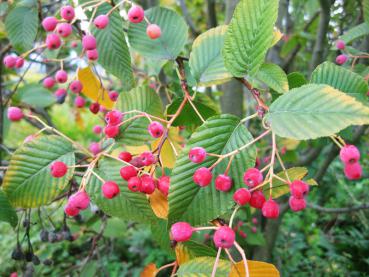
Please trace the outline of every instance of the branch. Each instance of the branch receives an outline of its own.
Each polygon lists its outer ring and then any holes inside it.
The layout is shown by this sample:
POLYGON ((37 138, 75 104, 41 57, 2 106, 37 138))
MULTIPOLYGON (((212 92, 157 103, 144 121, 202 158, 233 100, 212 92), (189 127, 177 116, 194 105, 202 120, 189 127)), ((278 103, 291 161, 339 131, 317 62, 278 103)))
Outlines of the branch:
POLYGON ((323 213, 338 213, 336 214, 343 213, 348 213, 362 210, 367 209, 369 209, 369 203, 367 203, 359 205, 345 207, 337 208, 328 208, 313 204, 308 203, 307 205, 308 207, 323 213))
POLYGON ((179 0, 179 3, 184 17, 186 21, 189 26, 194 37, 196 37, 200 34, 199 33, 196 29, 195 25, 189 13, 186 5, 184 0, 179 0))
POLYGON ((249 83, 246 79, 242 78, 236 78, 236 80, 240 81, 252 94, 258 105, 258 106, 264 110, 264 112, 269 110, 269 108, 260 97, 260 92, 249 83))
POLYGON ((207 22, 208 28, 213 28, 217 26, 218 25, 217 21, 215 0, 207 0, 207 8, 208 18, 207 22))

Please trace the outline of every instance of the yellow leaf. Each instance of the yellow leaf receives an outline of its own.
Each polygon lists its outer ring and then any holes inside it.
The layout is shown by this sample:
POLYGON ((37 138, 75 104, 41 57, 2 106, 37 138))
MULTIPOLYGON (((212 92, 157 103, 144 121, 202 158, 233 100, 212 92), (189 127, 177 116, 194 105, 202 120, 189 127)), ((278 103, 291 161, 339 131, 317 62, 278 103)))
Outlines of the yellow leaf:
POLYGON ((101 86, 101 84, 99 80, 92 71, 90 67, 85 67, 87 68, 79 68, 77 72, 78 80, 82 83, 83 87, 82 92, 85 96, 92 100, 97 102, 101 105, 108 109, 112 109, 114 106, 114 102, 110 100, 107 90, 101 86))
POLYGON ((84 130, 85 128, 84 120, 83 119, 80 112, 78 111, 76 111, 75 114, 75 121, 80 130, 84 130))
POLYGON ((140 274, 140 277, 155 277, 158 270, 155 264, 153 263, 151 263, 147 265, 140 274))
POLYGON ((275 26, 273 33, 273 38, 271 46, 272 47, 279 42, 282 37, 283 37, 283 33, 276 27, 275 26))
POLYGON ((150 204, 156 216, 163 219, 167 219, 168 213, 168 202, 167 197, 163 195, 160 191, 156 189, 153 194, 152 193, 149 197, 150 204))
MULTIPOLYGON (((250 277, 278 277, 281 275, 280 274, 276 267, 272 264, 263 262, 255 261, 247 261, 249 272, 250 277)), ((229 277, 242 277, 246 276, 245 268, 243 262, 241 261, 232 266, 231 271, 229 277)))
POLYGON ((130 152, 133 155, 139 155, 144 152, 146 151, 150 151, 149 146, 145 145, 141 145, 143 146, 125 146, 126 151, 130 152))
POLYGON ((178 243, 175 248, 176 258, 178 264, 181 265, 187 262, 191 259, 191 256, 188 250, 183 244, 179 243, 178 243))
POLYGON ((285 138, 287 139, 282 139, 281 141, 281 145, 285 146, 287 150, 292 151, 290 150, 295 150, 298 146, 300 143, 300 141, 292 139, 291 139, 285 138))

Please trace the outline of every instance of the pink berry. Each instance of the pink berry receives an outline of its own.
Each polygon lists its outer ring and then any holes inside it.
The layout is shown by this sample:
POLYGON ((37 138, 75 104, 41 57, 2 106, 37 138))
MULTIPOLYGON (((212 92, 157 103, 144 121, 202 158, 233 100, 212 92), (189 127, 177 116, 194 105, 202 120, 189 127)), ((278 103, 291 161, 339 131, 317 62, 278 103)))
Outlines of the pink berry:
POLYGON ((309 190, 309 185, 304 182, 299 180, 296 180, 292 182, 290 186, 291 195, 299 199, 303 198, 308 194, 309 190))
POLYGON ((63 162, 59 161, 56 161, 52 163, 50 167, 52 177, 59 178, 63 177, 67 173, 68 169, 67 165, 63 162))
POLYGON ((68 5, 69 6, 66 6, 62 7, 60 13, 62 18, 68 21, 69 21, 73 20, 75 16, 75 12, 73 7, 68 5))
POLYGON ((66 89, 62 88, 60 88, 56 90, 54 94, 56 98, 57 97, 58 99, 58 97, 62 97, 66 95, 67 93, 66 89))
POLYGON ((5 56, 3 60, 3 64, 8 68, 13 68, 15 67, 17 58, 16 57, 11 55, 6 55, 8 56, 5 56))
POLYGON ((68 76, 67 72, 63 70, 60 70, 56 72, 55 76, 55 80, 59 83, 63 83, 67 82, 68 78, 68 76))
POLYGON ((232 183, 232 178, 224 174, 220 174, 220 175, 216 177, 215 182, 215 186, 217 190, 227 192, 225 191, 229 191, 231 189, 233 182, 232 183))
POLYGON ((55 85, 55 81, 52 77, 48 77, 43 80, 43 85, 44 87, 49 89, 53 87, 55 85))
POLYGON ((80 210, 84 210, 87 209, 90 203, 90 198, 86 192, 84 191, 79 191, 72 195, 71 195, 69 199, 68 200, 68 205, 69 205, 74 208, 76 208, 80 210))
POLYGON ((189 158, 192 162, 196 163, 200 163, 204 161, 206 157, 207 153, 205 149, 201 147, 193 147, 189 152, 189 158))
POLYGON ((71 206, 72 205, 67 204, 64 209, 65 214, 69 216, 73 217, 78 215, 80 211, 79 209, 71 206))
POLYGON ((111 101, 116 102, 119 96, 118 92, 114 91, 110 91, 109 93, 109 97, 111 101))
POLYGON ((109 23, 109 17, 106 15, 101 15, 97 16, 94 20, 94 24, 98 29, 102 29, 106 28, 106 27, 109 23))
POLYGON ((114 138, 119 134, 120 130, 120 129, 118 125, 108 125, 104 128, 104 132, 107 138, 114 138))
POLYGON ((197 169, 194 174, 193 177, 194 182, 198 185, 202 187, 208 186, 211 183, 212 179, 212 175, 211 170, 205 167, 200 167, 202 168, 197 169))
POLYGON ((103 128, 101 126, 97 125, 96 124, 93 128, 93 132, 96 134, 101 134, 103 130, 103 128))
POLYGON ((132 6, 128 12, 128 20, 132 23, 137 23, 135 24, 142 22, 144 18, 144 9, 143 11, 142 7, 138 6, 134 5, 136 6, 132 6))
POLYGON ((170 184, 170 177, 168 176, 163 176, 159 178, 158 183, 158 189, 166 196, 168 195, 170 184))
POLYGON ((137 171, 135 167, 133 166, 125 166, 120 169, 120 174, 123 179, 127 181, 131 178, 137 176, 137 171))
POLYGON ((348 57, 346 55, 342 54, 336 57, 336 63, 340 65, 345 64, 348 59, 348 57))
POLYGON ((251 230, 253 233, 257 233, 257 229, 254 225, 251 229, 251 230))
POLYGON ((257 186, 263 182, 263 176, 259 169, 255 168, 249 168, 244 174, 243 179, 244 183, 249 187, 252 188, 257 186))
POLYGON ((95 103, 91 103, 90 108, 89 106, 90 111, 94 114, 97 114, 99 112, 100 108, 100 104, 96 102, 95 103))
POLYGON ((52 17, 46 17, 42 22, 42 27, 43 27, 45 31, 49 32, 54 31, 54 30, 56 27, 58 23, 58 20, 54 17, 50 16, 52 17))
POLYGON ((96 40, 94 36, 92 35, 85 35, 82 39, 82 45, 85 50, 92 50, 96 49, 96 40))
POLYGON ((336 43, 336 48, 340 50, 344 50, 346 46, 344 41, 342 40, 337 40, 336 43))
POLYGON ((82 108, 84 107, 86 102, 84 98, 80 96, 77 96, 74 101, 75 106, 78 108, 82 108))
POLYGON ((153 138, 159 138, 163 135, 164 131, 164 128, 162 124, 156 121, 154 121, 150 123, 148 127, 148 130, 150 134, 153 138))
POLYGON ((76 41, 72 41, 70 44, 71 48, 75 48, 78 47, 78 42, 76 41))
POLYGON ((340 157, 341 161, 345 164, 350 163, 355 163, 359 161, 360 159, 360 152, 356 146, 352 145, 345 145, 340 151, 340 157))
POLYGON ((73 29, 71 24, 67 23, 61 23, 57 26, 56 31, 59 35, 60 36, 65 38, 69 36, 72 33, 73 29))
POLYGON ((70 89, 73 93, 80 93, 82 91, 83 87, 82 83, 78 80, 74 80, 76 81, 71 82, 69 87, 70 89))
POLYGON ((145 152, 143 152, 140 156, 143 165, 146 166, 152 165, 156 161, 155 157, 151 152, 147 151, 145 152))
POLYGON ((51 50, 58 49, 61 45, 61 40, 59 36, 57 34, 51 33, 52 34, 48 34, 46 38, 46 44, 47 48, 51 50))
POLYGON ((142 183, 140 178, 136 176, 132 176, 134 177, 129 178, 128 183, 128 189, 133 192, 136 192, 140 190, 141 189, 141 185, 142 183))
POLYGON ((10 275, 10 277, 18 277, 18 273, 16 272, 12 272, 10 275))
POLYGON ((295 196, 290 196, 289 201, 289 205, 292 211, 297 212, 305 209, 306 207, 306 200, 303 198, 299 199, 294 197, 295 196))
POLYGON ((118 156, 119 159, 124 161, 126 162, 130 162, 132 159, 132 154, 128 152, 121 152, 118 156))
POLYGON ((188 241, 191 237, 193 232, 193 228, 192 227, 189 223, 185 222, 177 222, 171 226, 170 234, 172 239, 177 242, 181 242, 188 241))
POLYGON ((232 247, 235 241, 235 234, 233 230, 230 227, 226 226, 221 226, 220 228, 215 231, 213 239, 214 243, 217 248, 223 248, 228 249, 232 247))
POLYGON ((24 116, 24 115, 21 109, 17 107, 9 107, 7 111, 7 116, 9 120, 14 122, 16 121, 20 121, 24 116))
POLYGON ((245 188, 241 188, 237 190, 236 191, 233 196, 233 200, 239 205, 241 206, 245 205, 249 202, 251 198, 251 194, 250 191, 245 188))
POLYGON ((91 61, 94 61, 98 60, 98 56, 99 57, 97 49, 92 49, 94 50, 87 50, 86 53, 87 58, 91 61))
POLYGON ((99 111, 102 113, 108 112, 107 111, 107 110, 104 106, 100 105, 99 107, 99 111))
POLYGON ((101 188, 102 190, 103 196, 108 199, 111 199, 115 197, 120 193, 120 189, 116 182, 110 181, 108 181, 104 183, 101 188))
POLYGON ((274 218, 278 218, 279 214, 279 207, 278 203, 271 199, 270 199, 263 204, 262 209, 262 213, 264 217, 274 219, 274 218))
POLYGON ((147 27, 146 32, 149 38, 151 38, 153 40, 158 39, 161 35, 161 30, 159 26, 155 24, 149 24, 147 27))
POLYGON ((257 223, 258 225, 258 219, 254 217, 252 219, 252 223, 256 225, 257 223))
POLYGON ((143 175, 141 178, 141 183, 140 192, 147 194, 152 194, 155 190, 155 182, 153 178, 149 175, 143 175))
POLYGON ((123 116, 123 114, 119 111, 117 110, 113 110, 109 112, 105 115, 105 120, 108 125, 117 125, 121 123, 123 116))
POLYGON ((240 236, 245 239, 247 238, 247 234, 241 230, 240 229, 239 234, 240 236))
POLYGON ((100 144, 96 142, 92 142, 89 146, 89 149, 92 154, 96 156, 97 154, 101 152, 101 149, 100 144))
POLYGON ((266 200, 264 194, 260 191, 255 191, 251 194, 250 205, 250 206, 257 209, 261 209, 262 208, 264 203, 266 200))
POLYGON ((24 60, 22 57, 17 57, 16 60, 15 67, 18 68, 22 68, 24 64, 25 61, 24 60))
POLYGON ((350 180, 357 180, 361 178, 362 176, 362 168, 359 162, 351 164, 352 163, 345 164, 344 171, 345 176, 350 180))

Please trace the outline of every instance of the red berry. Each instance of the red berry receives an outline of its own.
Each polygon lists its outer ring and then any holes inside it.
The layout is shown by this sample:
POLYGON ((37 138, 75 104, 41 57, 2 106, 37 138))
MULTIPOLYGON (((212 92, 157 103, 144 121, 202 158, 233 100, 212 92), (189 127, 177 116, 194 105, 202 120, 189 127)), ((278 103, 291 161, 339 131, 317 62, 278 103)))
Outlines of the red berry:
POLYGON ((21 109, 17 107, 9 107, 7 111, 7 116, 9 120, 14 122, 16 121, 20 121, 24 116, 24 115, 21 109))
POLYGON ((128 20, 132 23, 141 23, 144 18, 144 9, 143 11, 142 7, 138 6, 134 5, 136 6, 132 6, 128 12, 128 20))
POLYGON ((106 136, 106 137, 110 138, 114 138, 119 134, 120 130, 119 126, 115 125, 109 125, 104 128, 104 132, 106 136))
POLYGON ((74 93, 80 93, 82 91, 83 87, 82 83, 78 80, 76 80, 70 83, 70 90, 74 93))
POLYGON ((352 145, 345 145, 340 151, 340 157, 341 161, 345 164, 350 163, 355 163, 359 161, 360 159, 360 152, 356 146, 352 145))
POLYGON ((132 160, 132 156, 131 153, 127 152, 121 152, 118 157, 119 159, 125 161, 125 162, 129 162, 132 160))
POLYGON ((22 57, 17 57, 16 60, 15 66, 16 68, 20 68, 23 67, 25 61, 24 60, 22 57))
POLYGON ((61 45, 61 40, 59 36, 57 34, 51 33, 52 34, 48 34, 46 38, 46 44, 47 48, 51 50, 58 49, 61 45))
POLYGON ((96 49, 96 40, 94 36, 92 35, 85 35, 82 39, 82 47, 86 50, 92 50, 96 49))
POLYGON ((72 205, 67 204, 64 209, 65 214, 69 216, 73 217, 78 215, 80 211, 79 209, 71 206, 72 205))
POLYGON ((109 97, 111 101, 116 102, 119 96, 118 92, 114 91, 110 91, 109 93, 109 97))
POLYGON ((72 41, 70 44, 71 48, 76 48, 78 46, 78 42, 76 41, 72 41))
POLYGON ((98 29, 102 29, 106 28, 106 27, 109 23, 109 17, 106 15, 101 15, 97 16, 94 20, 94 24, 98 29))
POLYGON ((336 43, 336 48, 340 50, 344 50, 346 46, 344 41, 342 40, 337 40, 336 43))
POLYGON ((302 210, 306 208, 306 200, 303 198, 299 199, 294 197, 295 196, 290 196, 289 201, 289 205, 292 211, 297 212, 302 210))
POLYGON ((304 182, 299 180, 296 180, 292 182, 290 186, 291 195, 299 199, 303 198, 308 194, 309 190, 309 185, 304 182))
POLYGON ((71 24, 67 23, 61 23, 57 26, 56 31, 59 35, 60 36, 65 38, 69 36, 72 32, 73 31, 72 26, 71 24))
POLYGON ((205 167, 200 167, 202 168, 197 169, 194 174, 193 177, 194 182, 198 185, 202 187, 208 186, 211 183, 212 179, 212 175, 211 170, 205 167))
POLYGON ((147 151, 145 152, 143 152, 140 156, 142 163, 144 166, 148 166, 151 165, 156 162, 155 157, 151 152, 147 151))
POLYGON ((349 163, 345 165, 344 169, 344 173, 347 178, 347 179, 352 180, 357 180, 361 178, 362 176, 362 168, 360 164, 360 163, 356 162, 358 163, 352 163, 354 164, 349 163))
POLYGON ((104 183, 101 188, 102 188, 102 192, 104 197, 108 199, 111 199, 115 197, 120 193, 120 189, 116 182, 110 181, 108 181, 104 183))
POLYGON ((249 168, 244 174, 243 179, 244 183, 249 187, 252 188, 257 186, 263 182, 263 176, 259 169, 255 168, 249 168))
POLYGON ((54 30, 56 27, 58 23, 58 20, 54 17, 50 16, 52 17, 46 17, 42 22, 42 27, 43 27, 45 31, 50 32, 50 31, 54 31, 54 30))
POLYGON ((77 108, 81 108, 84 107, 86 102, 84 98, 80 96, 77 96, 74 101, 74 103, 77 108))
POLYGON ((51 88, 55 85, 55 81, 52 77, 48 77, 44 79, 43 82, 43 86, 46 88, 51 88))
POLYGON ((246 237, 247 239, 247 234, 241 230, 240 229, 239 234, 240 236, 245 239, 246 237))
POLYGON ((155 190, 155 182, 153 178, 149 175, 143 175, 141 178, 141 183, 140 192, 147 194, 152 194, 155 190))
POLYGON ((10 275, 10 277, 18 277, 18 276, 17 272, 12 272, 10 275))
POLYGON ((13 68, 15 67, 17 58, 16 57, 11 55, 6 55, 8 56, 5 56, 3 60, 3 64, 8 68, 13 68))
POLYGON ((68 76, 67 72, 63 70, 60 70, 56 72, 55 76, 55 80, 59 83, 63 83, 67 82, 68 78, 68 76))
POLYGON ((266 200, 264 194, 260 191, 255 191, 251 194, 250 205, 251 207, 255 208, 260 209, 262 208, 264 203, 266 200))
POLYGON ((237 190, 236 191, 233 196, 233 200, 239 205, 241 206, 245 205, 249 202, 251 198, 251 194, 250 191, 245 188, 241 188, 237 190))
POLYGON ((257 223, 258 225, 258 219, 254 217, 252 219, 252 223, 256 225, 257 223))
POLYGON ((230 190, 232 186, 233 183, 231 177, 228 176, 224 174, 220 174, 215 180, 215 186, 217 190, 221 191, 225 191, 225 192, 230 190))
POLYGON ((96 124, 93 128, 93 132, 96 134, 101 134, 103 129, 101 126, 97 125, 96 124))
POLYGON ((97 49, 92 49, 94 50, 87 50, 86 53, 87 58, 91 61, 94 61, 98 60, 98 56, 99 57, 97 49))
POLYGON ((76 208, 80 210, 84 210, 87 209, 90 203, 90 198, 86 192, 84 191, 79 191, 72 195, 71 195, 69 199, 68 200, 68 205, 69 205, 74 208, 76 208))
POLYGON ((348 59, 348 57, 346 55, 342 54, 336 57, 336 63, 340 65, 345 64, 348 59))
POLYGON ((68 5, 69 6, 66 6, 62 7, 60 13, 62 18, 68 21, 69 21, 73 20, 75 16, 75 12, 73 7, 68 5))
POLYGON ((201 147, 193 147, 189 152, 189 158, 192 162, 196 163, 200 163, 204 161, 206 157, 207 153, 205 149, 201 147))
POLYGON ((162 136, 164 132, 164 128, 162 124, 156 121, 154 121, 150 123, 148 127, 148 130, 150 134, 153 138, 158 138, 162 136))
POLYGON ((217 248, 224 248, 228 249, 232 247, 235 241, 235 234, 233 230, 230 227, 226 226, 221 226, 220 228, 215 231, 213 239, 214 243, 217 248))
POLYGON ((106 121, 108 125, 117 125, 121 123, 123 116, 121 112, 116 110, 115 110, 108 112, 105 116, 105 121, 106 121))
POLYGON ((131 162, 130 161, 131 165, 132 165, 138 168, 142 167, 144 166, 142 161, 141 157, 136 157, 134 158, 133 158, 131 162))
POLYGON ((63 162, 59 161, 56 161, 52 163, 50 167, 51 173, 52 176, 56 178, 60 178, 64 176, 67 173, 68 169, 67 165, 63 162))
POLYGON ((90 110, 93 114, 97 114, 99 112, 100 108, 100 104, 96 102, 95 103, 91 103, 89 108, 90 110))
POLYGON ((64 97, 67 93, 66 89, 62 88, 60 88, 56 90, 54 94, 56 98, 57 96, 57 98, 60 97, 64 97))
POLYGON ((151 38, 153 40, 158 39, 161 35, 161 30, 159 26, 155 24, 149 24, 147 27, 146 32, 149 38, 151 38))
POLYGON ((95 142, 92 142, 89 146, 89 150, 90 150, 92 154, 96 156, 97 154, 101 152, 101 148, 99 143, 95 142))
POLYGON ((166 196, 168 195, 170 184, 170 177, 168 176, 163 176, 159 178, 158 183, 158 189, 166 196))
POLYGON ((132 177, 138 176, 137 175, 137 171, 135 167, 133 166, 125 166, 120 169, 120 174, 123 179, 127 181, 132 177))
POLYGON ((257 229, 254 225, 251 229, 252 232, 255 233, 257 232, 257 229))
POLYGON ((262 213, 264 217, 274 219, 274 218, 278 218, 279 214, 279 207, 278 203, 271 199, 270 199, 263 204, 262 209, 262 213))
POLYGON ((141 179, 139 177, 135 176, 130 178, 129 177, 128 184, 128 189, 132 191, 132 192, 136 192, 140 190, 141 188, 141 179))
POLYGON ((188 241, 191 237, 193 232, 193 228, 192 227, 189 223, 185 222, 177 222, 171 226, 170 234, 172 239, 177 242, 181 242, 188 241))

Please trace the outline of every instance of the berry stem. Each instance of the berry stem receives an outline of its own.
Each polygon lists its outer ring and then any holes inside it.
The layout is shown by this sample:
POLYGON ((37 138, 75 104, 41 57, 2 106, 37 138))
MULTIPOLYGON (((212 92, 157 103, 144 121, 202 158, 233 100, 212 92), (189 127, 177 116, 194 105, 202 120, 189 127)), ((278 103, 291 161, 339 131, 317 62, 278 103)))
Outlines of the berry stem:
POLYGON ((232 162, 235 156, 231 156, 227 165, 226 169, 224 173, 226 175, 228 175, 229 170, 232 162))
POLYGON ((276 139, 274 132, 272 132, 272 151, 271 160, 270 164, 271 164, 269 171, 270 178, 269 181, 269 190, 270 198, 272 198, 273 179, 274 172, 274 168, 275 158, 277 150, 276 139))
POLYGON ((121 5, 126 2, 127 2, 127 0, 123 0, 121 1, 112 8, 110 9, 106 15, 109 16, 110 16, 112 12, 116 9, 120 7, 120 5, 121 5))
POLYGON ((240 207, 240 206, 237 205, 233 212, 232 213, 231 217, 230 218, 229 226, 231 229, 233 222, 234 218, 237 212, 240 207))
POLYGON ((232 256, 231 255, 230 251, 228 249, 224 249, 229 259, 232 263, 232 264, 236 264, 236 263, 232 256))
POLYGON ((157 275, 159 272, 167 268, 175 266, 177 262, 175 260, 174 262, 164 265, 157 270, 155 274, 157 275))
POLYGON ((248 265, 245 253, 241 246, 235 241, 234 244, 236 248, 239 252, 242 257, 245 269, 246 275, 246 277, 249 277, 249 272, 248 265))
MULTIPOLYGON (((291 183, 290 177, 289 176, 288 171, 287 171, 282 159, 281 159, 280 155, 278 151, 276 151, 276 154, 279 162, 283 170, 288 181, 288 183, 291 183)), ((276 176, 275 174, 274 176, 276 176)))
POLYGON ((91 169, 91 173, 103 183, 105 183, 105 181, 102 177, 92 170, 91 169))
POLYGON ((103 154, 102 152, 102 155, 116 160, 119 161, 128 166, 132 166, 136 168, 138 171, 138 168, 125 161, 122 160, 116 157, 104 152, 103 154))
POLYGON ((219 264, 219 261, 222 248, 220 247, 219 246, 215 261, 212 272, 211 277, 215 277, 216 272, 218 264, 219 264))
POLYGON ((248 121, 249 120, 250 120, 258 116, 258 113, 255 113, 251 115, 247 117, 246 117, 243 119, 241 121, 242 124, 248 121))
POLYGON ((333 136, 330 136, 331 139, 340 149, 344 146, 342 145, 341 145, 339 141, 333 136))
POLYGON ((216 230, 219 228, 215 226, 208 226, 206 227, 199 227, 193 228, 193 231, 197 231, 210 230, 216 230))

